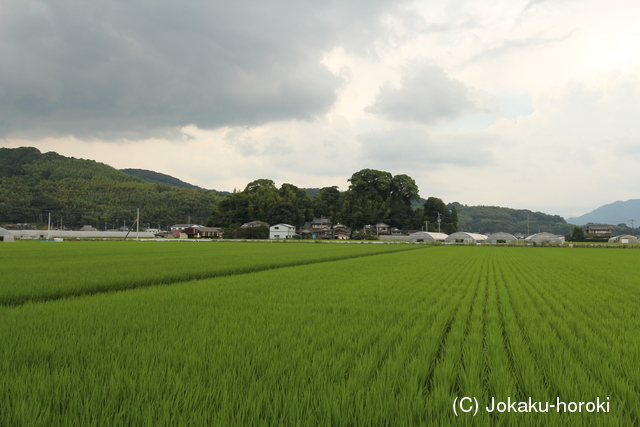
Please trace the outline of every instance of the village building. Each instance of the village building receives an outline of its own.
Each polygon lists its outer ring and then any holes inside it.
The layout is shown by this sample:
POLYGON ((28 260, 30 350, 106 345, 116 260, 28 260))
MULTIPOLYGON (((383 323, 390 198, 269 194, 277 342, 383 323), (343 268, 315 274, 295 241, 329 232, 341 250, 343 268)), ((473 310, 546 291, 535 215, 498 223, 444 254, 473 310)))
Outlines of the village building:
POLYGON ((306 238, 311 238, 332 239, 334 236, 332 225, 332 222, 327 218, 315 218, 310 222, 306 222, 300 229, 299 234, 306 238))
POLYGON ((192 226, 182 230, 180 233, 180 238, 195 239, 216 239, 220 238, 225 229, 218 227, 192 226))
POLYGON ((610 225, 594 224, 589 224, 584 228, 584 232, 586 237, 593 238, 609 238, 613 237, 613 229, 610 225))
POLYGON ((271 226, 269 232, 269 239, 289 239, 293 238, 296 234, 296 227, 288 224, 281 223, 271 226))
POLYGON ((333 227, 333 234, 335 239, 342 240, 347 240, 351 238, 351 229, 345 225, 338 223, 333 227))

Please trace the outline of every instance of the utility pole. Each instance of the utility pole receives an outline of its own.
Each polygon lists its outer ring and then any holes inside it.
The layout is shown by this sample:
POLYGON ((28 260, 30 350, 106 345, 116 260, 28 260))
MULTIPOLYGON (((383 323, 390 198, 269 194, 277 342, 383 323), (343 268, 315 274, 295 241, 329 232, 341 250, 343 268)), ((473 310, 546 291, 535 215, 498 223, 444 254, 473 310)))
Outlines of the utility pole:
POLYGON ((139 208, 137 208, 136 226, 136 239, 139 240, 139 208))
POLYGON ((633 229, 634 231, 634 222, 638 222, 636 220, 632 219, 630 221, 632 225, 632 235, 634 234, 633 229))
POLYGON ((440 226, 442 219, 441 221, 441 216, 440 212, 438 212, 438 216, 437 220, 438 224, 438 230, 439 234, 441 231, 440 226))
POLYGON ((425 231, 428 232, 428 221, 425 221, 425 231))

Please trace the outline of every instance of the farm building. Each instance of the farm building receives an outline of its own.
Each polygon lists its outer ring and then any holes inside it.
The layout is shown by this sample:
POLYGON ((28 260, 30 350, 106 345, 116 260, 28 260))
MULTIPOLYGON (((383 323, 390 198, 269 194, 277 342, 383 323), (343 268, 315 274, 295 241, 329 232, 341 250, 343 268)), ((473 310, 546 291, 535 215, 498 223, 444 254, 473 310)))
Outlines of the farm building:
POLYGON ((596 224, 588 224, 584 229, 586 236, 594 238, 611 238, 613 235, 613 231, 612 227, 608 225, 596 224))
POLYGON ((546 232, 542 232, 526 237, 525 242, 530 244, 534 243, 538 244, 545 243, 550 243, 559 244, 564 243, 565 240, 563 236, 558 236, 554 234, 546 232))
POLYGON ((627 234, 628 235, 622 235, 613 237, 608 240, 609 243, 637 243, 639 239, 635 236, 627 234))
POLYGON ((293 237, 296 233, 296 227, 288 224, 280 223, 270 227, 270 231, 269 238, 272 239, 289 239, 293 237))
POLYGON ((184 229, 180 231, 180 237, 183 238, 195 239, 208 238, 220 238, 224 230, 223 228, 215 227, 193 226, 184 229))
POLYGON ((515 236, 509 233, 502 232, 498 232, 492 234, 488 236, 485 243, 490 244, 515 244, 519 241, 515 236))
POLYGON ((431 232, 425 232, 421 231, 421 232, 412 233, 412 234, 408 236, 407 241, 411 243, 418 242, 436 242, 434 241, 444 242, 448 235, 443 233, 431 232))
POLYGON ((14 237, 12 233, 3 228, 0 228, 0 241, 5 242, 12 242, 14 241, 14 237))
POLYGON ((447 244, 456 244, 454 243, 469 244, 475 243, 477 244, 486 242, 487 236, 485 235, 475 233, 459 232, 455 232, 447 237, 444 242, 447 244))

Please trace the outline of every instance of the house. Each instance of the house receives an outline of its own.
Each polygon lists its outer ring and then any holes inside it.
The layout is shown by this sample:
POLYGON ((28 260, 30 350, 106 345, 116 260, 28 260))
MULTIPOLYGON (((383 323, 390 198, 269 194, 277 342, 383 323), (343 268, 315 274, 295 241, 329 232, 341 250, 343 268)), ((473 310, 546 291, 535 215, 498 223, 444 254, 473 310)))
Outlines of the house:
POLYGON ((367 233, 373 233, 379 235, 383 235, 390 234, 389 227, 390 226, 386 224, 381 222, 382 223, 378 223, 375 225, 365 225, 364 230, 367 233))
POLYGON ((183 229, 180 233, 180 238, 197 239, 206 238, 210 239, 215 238, 221 238, 222 233, 224 232, 224 228, 216 227, 193 226, 183 229))
POLYGON ((288 224, 281 223, 271 226, 269 232, 269 239, 291 239, 296 233, 296 227, 288 224))
POLYGON ((330 220, 326 218, 314 218, 314 220, 310 222, 306 222, 300 229, 300 235, 309 238, 321 238, 326 239, 333 238, 334 234, 333 233, 332 224, 330 220))
POLYGON ((333 227, 333 237, 339 240, 346 240, 350 239, 351 235, 351 229, 345 225, 338 223, 333 227))
POLYGON ((592 238, 609 238, 613 237, 613 231, 612 227, 608 225, 594 224, 589 224, 584 228, 585 236, 592 238))
POLYGON ((264 226, 269 227, 269 224, 265 222, 261 221, 253 221, 245 223, 239 228, 248 228, 260 226, 264 226))

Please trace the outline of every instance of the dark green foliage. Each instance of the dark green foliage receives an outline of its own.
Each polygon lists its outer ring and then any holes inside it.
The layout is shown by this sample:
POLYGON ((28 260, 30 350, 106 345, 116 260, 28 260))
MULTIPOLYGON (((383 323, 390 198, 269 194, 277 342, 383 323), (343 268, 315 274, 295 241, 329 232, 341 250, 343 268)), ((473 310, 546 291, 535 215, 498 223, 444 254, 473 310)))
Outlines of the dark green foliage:
POLYGON ((428 221, 429 231, 439 231, 443 233, 450 234, 455 233, 458 229, 458 218, 456 206, 447 207, 441 199, 433 197, 429 197, 424 205, 424 211, 425 221, 428 221))
POLYGON ((355 240, 379 240, 380 238, 379 236, 372 232, 366 232, 363 230, 359 230, 354 233, 353 232, 352 239, 355 240))
POLYGON ((223 235, 223 238, 230 239, 269 239, 269 227, 265 226, 256 226, 254 227, 238 228, 226 230, 223 235))
POLYGON ((529 210, 507 208, 492 206, 469 206, 454 202, 448 207, 456 207, 459 219, 459 229, 463 231, 476 232, 487 234, 498 232, 505 232, 514 234, 518 233, 527 234, 529 229, 529 234, 533 234, 540 231, 544 231, 556 234, 566 234, 572 231, 572 227, 563 218, 557 215, 550 215, 539 212, 533 212, 529 210))
POLYGON ((213 225, 225 227, 229 227, 236 222, 240 224, 256 220, 264 221, 272 225, 278 223, 285 223, 297 226, 303 225, 305 221, 310 220, 312 215, 310 200, 305 191, 291 184, 285 183, 278 190, 272 180, 263 179, 250 182, 243 192, 235 192, 230 196, 222 199, 212 213, 213 225))
POLYGON ((147 182, 157 184, 167 185, 182 188, 188 188, 200 190, 205 190, 205 189, 192 184, 190 184, 174 177, 153 171, 141 169, 133 169, 129 168, 127 169, 121 169, 121 171, 129 175, 140 178, 147 182))
POLYGON ((221 197, 215 192, 148 183, 141 179, 95 161, 64 157, 53 152, 43 153, 31 146, 14 149, 0 148, 0 222, 30 222, 42 225, 47 222, 48 212, 52 211, 52 223, 62 221, 64 225, 74 227, 90 224, 100 229, 118 227, 125 222, 129 225, 135 218, 135 209, 140 208, 141 226, 165 227, 178 222, 187 222, 189 216, 195 222, 205 222, 215 204, 221 197))
POLYGON ((581 227, 575 226, 572 232, 569 236, 571 238, 567 239, 573 242, 584 242, 587 240, 584 232, 582 228, 581 227))
POLYGON ((360 228, 367 224, 373 224, 377 222, 384 222, 392 227, 403 228, 411 227, 416 213, 412 208, 413 201, 418 200, 418 188, 413 179, 406 175, 399 175, 393 176, 388 172, 369 169, 364 169, 353 174, 349 180, 351 184, 346 195, 345 216, 349 218, 347 224, 354 228, 360 228))

